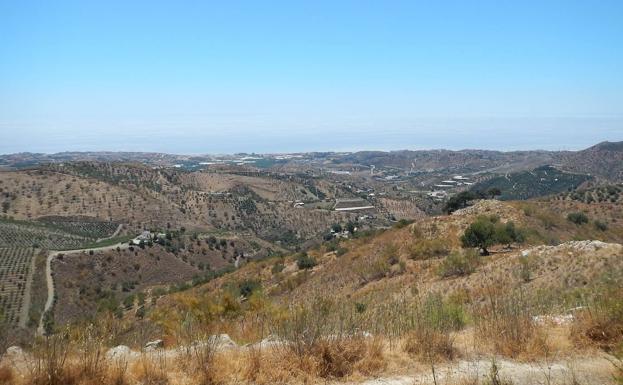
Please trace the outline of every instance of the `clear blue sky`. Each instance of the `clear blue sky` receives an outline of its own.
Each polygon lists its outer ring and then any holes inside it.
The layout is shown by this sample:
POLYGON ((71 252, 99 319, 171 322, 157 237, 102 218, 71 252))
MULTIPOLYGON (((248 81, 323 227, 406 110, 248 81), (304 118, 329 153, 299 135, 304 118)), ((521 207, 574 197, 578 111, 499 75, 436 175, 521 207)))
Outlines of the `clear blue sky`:
POLYGON ((153 1, 0 1, 0 153, 23 151, 104 150, 164 151, 181 153, 414 148, 581 148, 602 140, 623 140, 623 1, 153 1))

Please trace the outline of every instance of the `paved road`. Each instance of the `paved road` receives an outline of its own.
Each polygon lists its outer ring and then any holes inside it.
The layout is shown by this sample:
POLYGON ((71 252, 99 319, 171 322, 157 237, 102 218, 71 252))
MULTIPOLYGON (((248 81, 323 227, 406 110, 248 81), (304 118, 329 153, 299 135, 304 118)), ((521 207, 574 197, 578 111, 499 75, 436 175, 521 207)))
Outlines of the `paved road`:
POLYGON ((37 331, 39 335, 43 335, 44 330, 43 326, 44 316, 46 312, 50 310, 53 304, 54 300, 55 289, 54 284, 51 265, 54 258, 60 255, 78 254, 79 253, 93 251, 102 251, 113 250, 118 247, 121 249, 125 249, 130 246, 126 243, 120 243, 108 246, 91 248, 60 251, 50 251, 46 260, 46 279, 48 295, 39 323, 37 331))

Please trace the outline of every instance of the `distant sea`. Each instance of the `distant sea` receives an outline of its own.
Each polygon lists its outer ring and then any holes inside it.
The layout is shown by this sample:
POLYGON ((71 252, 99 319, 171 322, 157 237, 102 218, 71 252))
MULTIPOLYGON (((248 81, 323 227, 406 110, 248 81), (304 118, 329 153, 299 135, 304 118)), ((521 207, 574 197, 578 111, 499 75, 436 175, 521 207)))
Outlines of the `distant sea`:
POLYGON ((183 154, 218 154, 244 152, 268 153, 289 152, 322 151, 394 150, 405 149, 479 149, 512 150, 540 149, 551 150, 575 150, 584 148, 605 140, 614 141, 623 141, 623 117, 602 118, 583 117, 579 118, 506 118, 428 119, 398 120, 386 123, 372 122, 334 126, 330 124, 314 125, 301 122, 290 127, 272 127, 269 123, 258 124, 248 123, 240 127, 230 124, 162 122, 156 125, 141 123, 102 126, 96 123, 78 127, 68 124, 53 128, 45 128, 43 123, 37 127, 13 126, 8 123, 0 123, 0 153, 29 152, 92 151, 150 151, 183 154))

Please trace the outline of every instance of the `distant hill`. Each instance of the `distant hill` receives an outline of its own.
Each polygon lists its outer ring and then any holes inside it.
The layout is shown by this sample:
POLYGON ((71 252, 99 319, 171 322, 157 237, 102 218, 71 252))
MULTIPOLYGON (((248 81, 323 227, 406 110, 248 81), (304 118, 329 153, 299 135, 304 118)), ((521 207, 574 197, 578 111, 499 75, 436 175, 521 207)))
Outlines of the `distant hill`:
POLYGON ((249 163, 244 154, 215 156, 209 155, 181 155, 160 153, 124 152, 65 152, 53 154, 23 153, 0 155, 0 168, 15 169, 34 167, 46 163, 60 163, 80 161, 140 163, 147 166, 199 169, 216 160, 225 163, 235 161, 250 167, 269 168, 279 168, 285 164, 306 165, 316 164, 322 167, 370 167, 395 169, 413 172, 441 172, 463 174, 488 172, 495 173, 508 173, 529 170, 546 165, 555 165, 566 171, 589 174, 614 181, 623 181, 623 142, 610 142, 604 141, 581 151, 550 151, 538 150, 516 151, 501 151, 474 149, 468 149, 456 151, 440 149, 424 150, 376 151, 366 151, 339 153, 329 152, 286 154, 265 154, 249 163))
POLYGON ((623 152, 623 141, 617 142, 611 142, 606 141, 599 143, 596 145, 589 148, 588 150, 597 150, 610 151, 614 151, 623 152))
POLYGON ((560 165, 566 171, 585 173, 615 181, 623 181, 623 141, 617 142, 609 142, 605 141, 581 151, 573 152, 565 152, 558 155, 560 165))
POLYGON ((480 182, 473 186, 472 191, 487 191, 493 188, 499 189, 502 193, 500 198, 503 200, 519 200, 528 199, 573 190, 585 182, 592 178, 588 175, 567 173, 550 166, 542 166, 530 171, 525 171, 498 176, 488 180, 480 182))

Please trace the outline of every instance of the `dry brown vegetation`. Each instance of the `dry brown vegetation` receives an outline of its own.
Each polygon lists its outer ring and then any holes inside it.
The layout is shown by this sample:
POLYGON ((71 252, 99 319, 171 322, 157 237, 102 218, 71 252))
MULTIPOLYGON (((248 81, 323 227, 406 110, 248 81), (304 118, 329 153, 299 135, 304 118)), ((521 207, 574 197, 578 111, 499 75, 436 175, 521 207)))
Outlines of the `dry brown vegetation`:
MULTIPOLYGON (((448 216, 423 219, 413 223, 309 250, 308 255, 318 263, 303 270, 297 263, 297 255, 252 261, 235 271, 192 289, 159 298, 138 323, 130 313, 120 319, 110 318, 110 326, 94 326, 95 333, 61 332, 39 341, 30 348, 38 366, 22 384, 57 384, 39 379, 61 379, 68 384, 89 384, 95 377, 99 383, 206 384, 254 383, 259 384, 345 381, 404 373, 414 370, 430 373, 435 381, 439 368, 448 363, 494 357, 540 363, 574 358, 579 355, 596 355, 595 351, 615 352, 623 341, 622 245, 590 241, 572 241, 593 231, 568 222, 562 214, 544 210, 538 203, 517 204, 486 201, 448 216), (488 257, 460 248, 459 236, 481 214, 494 215, 503 223, 511 221, 527 233, 526 244, 494 247, 488 257), (124 342, 136 347, 153 337, 163 338, 166 349, 134 356, 124 363, 103 358, 108 347, 124 342), (222 347, 211 337, 225 332, 244 347, 222 347), (555 236, 566 243, 543 246, 545 238, 555 236), (133 343, 126 342, 129 334, 134 336, 133 343)), ((603 240, 616 240, 616 233, 600 231, 603 240)))

